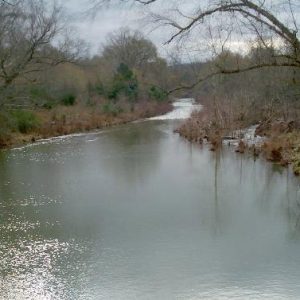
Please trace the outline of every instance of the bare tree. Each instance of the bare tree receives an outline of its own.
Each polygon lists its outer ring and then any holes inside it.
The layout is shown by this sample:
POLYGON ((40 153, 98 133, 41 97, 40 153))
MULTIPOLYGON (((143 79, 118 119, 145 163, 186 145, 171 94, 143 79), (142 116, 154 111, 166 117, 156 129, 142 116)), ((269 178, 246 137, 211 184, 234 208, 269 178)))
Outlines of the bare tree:
MULTIPOLYGON (((233 74, 261 68, 272 67, 283 67, 300 68, 299 16, 300 10, 300 6, 297 1, 287 0, 209 0, 205 1, 200 1, 187 11, 181 8, 184 1, 177 1, 178 7, 172 9, 161 14, 151 13, 152 21, 159 26, 167 26, 171 28, 172 32, 166 43, 182 40, 190 36, 194 43, 204 31, 208 32, 214 42, 218 41, 222 47, 217 47, 213 45, 214 49, 220 52, 224 50, 230 49, 232 40, 241 41, 246 37, 263 47, 267 49, 274 49, 273 54, 273 59, 269 61, 258 61, 242 67, 238 65, 230 69, 217 66, 207 76, 199 78, 191 85, 185 87, 192 87, 206 79, 219 74, 233 74), (230 20, 231 26, 226 26, 224 20, 230 20)), ((162 2, 162 0, 134 0, 142 5, 149 5, 162 2)), ((204 37, 200 43, 209 42, 204 37)), ((98 4, 106 2, 94 0, 98 4)))
POLYGON ((128 67, 133 68, 137 68, 141 69, 144 66, 152 62, 154 62, 158 59, 157 52, 155 45, 150 41, 144 38, 140 32, 136 31, 131 31, 126 28, 122 28, 119 32, 113 33, 108 36, 108 40, 106 46, 104 47, 102 55, 105 60, 109 62, 116 67, 118 67, 120 63, 125 63, 128 67))
POLYGON ((12 2, 2 1, 0 13, 0 86, 3 90, 17 80, 22 78, 28 79, 32 78, 32 74, 39 72, 50 66, 54 66, 67 61, 73 61, 78 55, 80 50, 79 43, 72 40, 68 35, 62 23, 62 13, 61 8, 54 3, 50 4, 43 1, 24 1, 12 2))

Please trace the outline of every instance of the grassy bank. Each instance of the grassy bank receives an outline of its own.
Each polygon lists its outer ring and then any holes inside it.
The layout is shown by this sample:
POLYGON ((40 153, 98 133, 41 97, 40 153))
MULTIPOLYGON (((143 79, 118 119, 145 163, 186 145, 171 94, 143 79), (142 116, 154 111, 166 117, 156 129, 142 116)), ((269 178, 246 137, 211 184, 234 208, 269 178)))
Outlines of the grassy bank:
POLYGON ((137 120, 163 114, 171 110, 173 106, 169 103, 145 102, 136 104, 128 110, 116 110, 111 107, 106 107, 102 105, 98 105, 90 107, 78 104, 73 106, 57 106, 52 109, 18 110, 2 110, 0 113, 0 148, 7 148, 18 145, 34 142, 39 139, 52 137, 80 132, 86 132, 93 130, 126 123, 137 120))
POLYGON ((300 175, 300 122, 296 119, 282 117, 279 112, 271 117, 267 114, 263 114, 263 109, 260 113, 251 111, 247 114, 236 109, 210 103, 202 111, 196 112, 176 130, 179 134, 191 142, 198 143, 208 142, 211 151, 214 151, 223 146, 223 140, 228 139, 230 145, 230 139, 237 139, 238 141, 235 151, 243 154, 245 152, 250 153, 254 156, 261 156, 274 163, 284 166, 292 165, 295 175, 300 175), (244 129, 255 124, 259 124, 254 134, 264 138, 263 142, 258 144, 248 143, 242 133, 244 129), (233 134, 241 131, 241 134, 233 134))

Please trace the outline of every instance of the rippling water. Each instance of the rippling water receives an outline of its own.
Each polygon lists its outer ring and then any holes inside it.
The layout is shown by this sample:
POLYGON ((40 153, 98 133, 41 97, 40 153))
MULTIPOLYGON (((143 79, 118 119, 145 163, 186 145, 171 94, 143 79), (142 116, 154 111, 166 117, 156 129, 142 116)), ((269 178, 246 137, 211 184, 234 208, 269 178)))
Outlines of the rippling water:
MULTIPOLYGON (((0 299, 156 299, 300 299, 300 198, 299 181, 286 170, 247 156, 240 156, 227 149, 219 153, 211 153, 205 148, 189 144, 172 132, 178 123, 170 114, 157 120, 132 124, 91 134, 60 138, 42 142, 36 145, 0 153, 0 268, 1 272, 0 299)), ((190 104, 181 102, 185 109, 190 104)), ((177 111, 177 118, 182 112, 177 111)))

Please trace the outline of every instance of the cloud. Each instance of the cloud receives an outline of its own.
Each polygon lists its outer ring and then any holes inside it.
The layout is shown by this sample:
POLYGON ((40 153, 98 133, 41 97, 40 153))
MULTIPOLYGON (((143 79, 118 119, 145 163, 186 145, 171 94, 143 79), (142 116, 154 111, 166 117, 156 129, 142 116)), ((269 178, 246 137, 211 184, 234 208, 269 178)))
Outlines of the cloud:
MULTIPOLYGON (((135 30, 139 30, 157 46, 159 52, 162 56, 166 56, 168 52, 174 45, 164 45, 171 33, 170 28, 166 28, 155 30, 154 31, 155 25, 147 21, 149 21, 146 16, 149 11, 148 7, 142 5, 124 4, 118 4, 106 5, 99 9, 94 16, 85 14, 88 9, 87 2, 78 0, 69 0, 63 3, 68 13, 68 18, 70 22, 74 26, 79 37, 89 43, 91 50, 91 54, 97 54, 102 45, 106 42, 106 38, 108 34, 117 30, 123 27, 127 27, 135 30)), ((165 9, 169 8, 172 3, 177 3, 171 0, 166 5, 166 1, 163 4, 151 6, 154 11, 162 11, 165 9)))
MULTIPOLYGON (((76 28, 78 35, 90 44, 92 54, 98 53, 100 48, 105 42, 108 34, 117 30, 122 27, 128 27, 134 30, 139 30, 157 46, 159 53, 166 58, 176 44, 166 45, 164 44, 171 36, 174 29, 167 27, 160 27, 156 30, 152 30, 157 26, 153 23, 149 22, 145 16, 148 15, 150 7, 152 12, 164 15, 170 15, 171 18, 175 18, 183 24, 189 20, 182 15, 193 16, 198 10, 200 5, 204 6, 207 4, 207 0, 203 0, 199 5, 200 0, 178 0, 159 1, 153 5, 149 6, 134 4, 130 1, 122 4, 120 0, 112 1, 111 5, 107 5, 98 10, 94 18, 83 13, 87 12, 89 0, 69 0, 62 3, 67 9, 70 21, 76 28), (178 8, 183 14, 178 14, 178 8)), ((205 45, 205 26, 195 30, 196 34, 191 36, 190 39, 184 40, 183 49, 184 55, 199 57, 199 47, 205 45), (188 50, 192 53, 187 54, 188 50)), ((244 40, 236 35, 230 42, 232 50, 239 52, 244 49, 248 38, 243 31, 244 40)), ((289 10, 283 10, 281 6, 277 6, 277 15, 284 23, 289 24, 292 28, 293 22, 289 10)), ((293 7, 294 16, 296 20, 300 20, 300 5, 295 4, 293 7)), ((274 3, 282 3, 278 0, 274 0, 274 3)), ((225 26, 222 20, 222 26, 225 26)), ((202 51, 201 55, 205 57, 202 51)))
POLYGON ((114 32, 123 27, 127 27, 133 30, 140 30, 147 38, 151 39, 161 52, 163 53, 164 43, 167 39, 168 36, 166 31, 153 31, 153 26, 149 26, 145 17, 147 8, 140 5, 128 5, 130 4, 104 6, 93 16, 90 14, 86 14, 88 7, 83 5, 83 1, 75 0, 71 0, 64 2, 64 6, 67 8, 68 14, 68 18, 75 28, 79 37, 89 43, 91 47, 91 53, 96 54, 101 46, 105 43, 107 35, 112 32, 114 32))

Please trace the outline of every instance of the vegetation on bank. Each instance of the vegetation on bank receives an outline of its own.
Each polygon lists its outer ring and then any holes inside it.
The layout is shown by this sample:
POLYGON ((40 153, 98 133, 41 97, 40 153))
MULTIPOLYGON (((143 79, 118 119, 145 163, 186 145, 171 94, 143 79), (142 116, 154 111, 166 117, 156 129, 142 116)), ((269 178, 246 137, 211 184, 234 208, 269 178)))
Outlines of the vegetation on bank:
POLYGON ((291 165, 296 176, 300 176, 300 123, 292 121, 274 120, 266 122, 260 122, 255 131, 255 135, 263 137, 263 142, 257 143, 253 143, 245 138, 243 133, 247 128, 238 126, 238 122, 229 128, 221 127, 213 121, 212 116, 206 108, 202 112, 194 112, 193 115, 176 130, 182 136, 191 142, 201 144, 207 142, 209 143, 211 151, 215 151, 224 146, 223 140, 227 140, 226 145, 232 145, 231 140, 235 141, 238 140, 238 144, 234 150, 239 153, 249 153, 255 157, 261 155, 271 162, 285 166, 291 165))
POLYGON ((171 109, 167 92, 171 85, 169 75, 171 71, 165 60, 159 57, 155 45, 140 33, 124 28, 119 31, 108 36, 107 41, 98 55, 88 58, 84 53, 85 46, 83 42, 76 40, 75 35, 65 37, 70 30, 64 27, 62 16, 62 9, 54 3, 52 7, 38 1, 19 1, 11 5, 11 3, 0 1, 0 144, 0 148, 47 137, 95 129, 161 114, 171 109))
MULTIPOLYGON (((232 137, 233 133, 241 132, 252 125, 259 125, 256 130, 256 135, 266 138, 262 144, 248 146, 241 135, 237 152, 249 151, 255 156, 262 155, 271 161, 283 165, 292 164, 295 174, 299 174, 300 168, 299 154, 300 146, 300 72, 300 68, 269 67, 231 75, 217 75, 194 88, 193 95, 204 107, 203 111, 193 113, 192 117, 178 128, 180 135, 193 142, 201 143, 207 139, 211 146, 211 150, 215 150, 223 145, 223 140, 232 137)), ((244 56, 226 51, 207 63, 197 66, 199 74, 207 74, 206 70, 218 65, 234 66, 238 60, 239 65, 247 66, 252 61, 271 61, 275 50, 270 51, 256 45, 244 56)))
POLYGON ((298 113, 294 105, 292 115, 296 117, 284 116, 281 109, 277 110, 272 117, 262 109, 256 112, 257 116, 253 119, 253 110, 248 110, 246 114, 242 113, 238 110, 232 110, 232 107, 224 106, 224 103, 219 103, 219 105, 208 103, 202 111, 193 112, 192 116, 181 125, 177 130, 180 135, 191 142, 201 144, 205 142, 209 143, 211 151, 215 151, 222 147, 225 139, 227 145, 232 145, 231 140, 235 141, 238 140, 238 144, 235 149, 236 152, 243 153, 247 152, 256 157, 260 155, 264 157, 271 162, 285 166, 291 165, 295 175, 300 176, 300 119, 297 117, 298 113), (247 141, 244 135, 249 127, 256 124, 255 136, 261 137, 260 142, 247 141))
POLYGON ((59 106, 50 110, 40 109, 32 111, 21 110, 10 112, 5 112, 0 114, 0 148, 4 148, 16 145, 33 142, 39 139, 81 132, 85 132, 105 128, 111 126, 123 124, 133 121, 150 117, 166 113, 172 109, 172 105, 167 102, 164 103, 146 102, 135 105, 133 110, 113 112, 103 112, 103 106, 89 107, 78 104, 74 106, 59 106))

